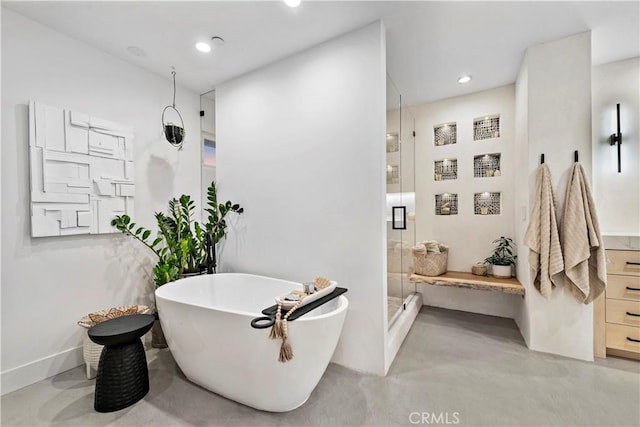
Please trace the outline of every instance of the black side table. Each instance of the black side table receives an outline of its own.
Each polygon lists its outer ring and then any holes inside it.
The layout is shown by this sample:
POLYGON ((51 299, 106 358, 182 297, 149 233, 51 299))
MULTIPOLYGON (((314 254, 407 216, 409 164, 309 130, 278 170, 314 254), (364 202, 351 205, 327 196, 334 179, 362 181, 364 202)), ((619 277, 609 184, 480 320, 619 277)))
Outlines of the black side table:
POLYGON ((105 346, 101 353, 96 380, 94 407, 97 412, 111 412, 126 408, 143 398, 149 390, 148 371, 146 357, 140 337, 150 330, 155 320, 154 315, 144 314, 135 314, 104 321, 89 329, 88 336, 94 342, 105 346))

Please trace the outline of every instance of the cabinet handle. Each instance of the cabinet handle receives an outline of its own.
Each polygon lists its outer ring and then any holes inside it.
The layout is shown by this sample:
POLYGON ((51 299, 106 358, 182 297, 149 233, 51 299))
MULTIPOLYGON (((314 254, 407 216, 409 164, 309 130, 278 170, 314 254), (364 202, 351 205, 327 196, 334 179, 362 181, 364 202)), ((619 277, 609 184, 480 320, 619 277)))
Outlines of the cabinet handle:
POLYGON ((630 316, 639 317, 640 317, 640 314, 632 313, 627 311, 626 314, 630 316))
POLYGON ((636 266, 640 266, 640 262, 633 262, 627 261, 626 264, 636 266))
POLYGON ((627 337, 627 340, 633 342, 640 343, 640 340, 631 338, 629 337, 627 337))
POLYGON ((640 291, 640 288, 637 288, 626 286, 626 289, 632 291, 640 291))

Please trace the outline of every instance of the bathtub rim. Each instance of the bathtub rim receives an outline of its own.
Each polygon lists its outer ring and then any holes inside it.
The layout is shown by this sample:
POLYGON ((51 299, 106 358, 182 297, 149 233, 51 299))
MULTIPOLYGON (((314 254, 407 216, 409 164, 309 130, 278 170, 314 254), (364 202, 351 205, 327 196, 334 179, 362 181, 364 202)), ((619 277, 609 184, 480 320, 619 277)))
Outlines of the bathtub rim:
MULTIPOLYGON (((157 288, 154 292, 155 297, 169 302, 174 303, 227 313, 241 315, 250 318, 252 318, 264 315, 260 312, 256 313, 252 312, 236 310, 232 310, 204 305, 196 302, 187 302, 164 296, 159 293, 166 286, 180 286, 180 282, 192 280, 210 275, 199 275, 197 276, 184 278, 169 282, 157 288)), ((343 311, 348 310, 349 302, 345 295, 341 295, 336 298, 338 305, 335 309, 327 313, 322 314, 309 317, 302 316, 295 320, 297 322, 304 322, 318 320, 336 315, 343 311)), ((277 280, 295 285, 301 285, 301 283, 272 277, 246 273, 215 273, 214 276, 218 275, 239 276, 250 276, 265 279, 277 280)), ((158 308, 156 302, 156 310, 158 308)))

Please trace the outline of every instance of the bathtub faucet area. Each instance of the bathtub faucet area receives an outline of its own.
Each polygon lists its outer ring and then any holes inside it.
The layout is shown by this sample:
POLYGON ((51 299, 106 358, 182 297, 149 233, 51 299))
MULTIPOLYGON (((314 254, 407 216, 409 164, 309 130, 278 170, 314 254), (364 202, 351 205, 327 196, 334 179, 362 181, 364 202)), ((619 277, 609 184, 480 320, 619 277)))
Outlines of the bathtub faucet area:
POLYGON ((212 234, 210 231, 206 231, 206 266, 207 274, 212 274, 216 273, 216 269, 217 265, 215 249, 214 239, 212 234))

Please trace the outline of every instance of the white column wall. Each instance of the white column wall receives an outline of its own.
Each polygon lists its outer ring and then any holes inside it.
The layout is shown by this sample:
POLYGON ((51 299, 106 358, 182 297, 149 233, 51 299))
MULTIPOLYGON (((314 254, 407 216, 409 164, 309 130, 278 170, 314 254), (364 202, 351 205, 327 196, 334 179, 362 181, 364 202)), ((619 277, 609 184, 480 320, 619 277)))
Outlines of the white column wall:
MULTIPOLYGON (((517 77, 515 89, 515 168, 521 172, 515 175, 515 204, 514 208, 515 230, 515 240, 519 261, 516 266, 516 273, 519 280, 525 287, 528 293, 536 291, 531 284, 528 259, 529 250, 523 243, 530 208, 529 179, 536 179, 529 174, 528 101, 529 92, 528 67, 528 53, 526 53, 517 77)), ((515 318, 516 323, 528 347, 530 347, 531 335, 530 306, 527 302, 528 294, 520 302, 515 318)))
MULTIPOLYGON (((3 213, 2 204, 2 164, 2 144, 0 139, 0 322, 2 318, 2 276, 2 267, 3 261, 2 252, 3 242, 1 237, 2 211, 3 213)), ((0 57, 0 82, 2 78, 2 60, 0 57)), ((3 94, 2 85, 0 85, 0 99, 4 99, 2 97, 3 94)), ((3 9, 4 8, 0 7, 0 24, 2 19, 3 9)), ((2 33, 0 30, 0 46, 2 46, 2 33)), ((2 391, 1 378, 0 379, 0 395, 2 391)), ((0 357, 1 355, 1 344, 0 346, 0 357)), ((0 372, 2 369, 0 365, 0 372)), ((1 112, 1 106, 0 109, 1 112)))
POLYGON ((223 199, 231 199, 243 205, 245 212, 238 220, 233 222, 220 257, 222 271, 245 272, 298 281, 311 280, 319 274, 335 280, 348 289, 349 308, 341 339, 332 361, 356 370, 384 374, 384 340, 386 324, 385 163, 385 40, 383 23, 377 22, 361 29, 336 38, 216 87, 216 120, 219 164, 217 170, 220 194, 223 199))
POLYGON ((176 103, 185 118, 186 142, 180 153, 162 138, 161 115, 163 107, 171 102, 172 88, 169 68, 166 79, 159 77, 26 18, 2 8, 2 246, 2 393, 8 392, 82 364, 82 338, 84 331, 76 323, 84 314, 122 304, 150 303, 152 259, 146 248, 119 234, 95 236, 74 236, 31 239, 29 226, 28 100, 38 100, 50 105, 73 109, 132 126, 134 130, 134 146, 136 170, 135 220, 155 230, 154 211, 166 209, 167 201, 174 196, 189 192, 199 205, 200 184, 199 96, 178 86, 176 103))
MULTIPOLYGON (((545 154, 545 160, 551 171, 553 185, 557 195, 559 219, 561 221, 569 169, 573 163, 573 151, 579 150, 580 160, 590 178, 591 171, 591 33, 582 33, 567 38, 530 47, 527 51, 516 87, 516 115, 519 128, 517 135, 517 151, 526 150, 528 155, 519 155, 518 162, 521 171, 528 171, 528 180, 518 180, 516 191, 520 195, 516 212, 516 232, 519 258, 523 261, 527 259, 528 249, 522 242, 528 221, 535 182, 535 170, 538 166, 541 152, 545 154)), ((519 265, 519 276, 526 288, 527 294, 517 321, 531 349, 587 360, 593 360, 593 307, 577 302, 567 287, 556 288, 549 300, 544 299, 533 286, 526 264, 522 261, 519 265)))

